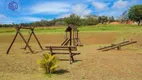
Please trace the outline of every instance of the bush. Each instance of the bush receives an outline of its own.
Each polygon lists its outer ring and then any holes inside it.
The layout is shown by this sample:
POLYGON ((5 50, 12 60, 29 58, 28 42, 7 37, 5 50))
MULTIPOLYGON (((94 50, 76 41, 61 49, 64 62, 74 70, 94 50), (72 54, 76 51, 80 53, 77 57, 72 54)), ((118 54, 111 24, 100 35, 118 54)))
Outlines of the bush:
POLYGON ((39 62, 38 60, 38 63, 43 70, 44 70, 46 74, 49 74, 55 71, 55 67, 56 69, 58 67, 57 62, 59 61, 55 56, 55 55, 48 54, 44 54, 43 53, 42 58, 39 62))

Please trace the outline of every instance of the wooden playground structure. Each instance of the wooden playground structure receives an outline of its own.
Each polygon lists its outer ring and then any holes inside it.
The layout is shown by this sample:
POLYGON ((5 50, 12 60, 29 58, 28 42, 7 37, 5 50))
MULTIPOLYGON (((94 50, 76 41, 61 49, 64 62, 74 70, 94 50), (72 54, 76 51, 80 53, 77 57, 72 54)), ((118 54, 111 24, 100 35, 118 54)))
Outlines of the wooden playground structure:
POLYGON ((69 56, 70 65, 72 62, 74 62, 74 58, 72 58, 76 55, 79 55, 80 53, 81 52, 77 52, 77 46, 83 46, 79 38, 78 34, 79 30, 77 29, 78 28, 73 25, 69 25, 65 31, 66 32, 65 39, 61 45, 62 46, 48 46, 44 47, 47 49, 45 50, 50 50, 50 52, 52 55, 57 54, 68 54, 69 56))
MULTIPOLYGON (((65 31, 66 33, 65 39, 63 43, 59 46, 45 46, 45 50, 49 50, 52 55, 57 54, 67 54, 69 55, 69 59, 70 63, 73 62, 74 62, 74 58, 72 58, 76 55, 79 55, 80 53, 81 52, 77 52, 77 46, 83 46, 79 38, 78 33, 79 35, 79 30, 73 25, 69 25, 65 31)), ((32 36, 33 35, 38 44, 42 51, 43 49, 35 33, 34 32, 35 27, 28 27, 21 25, 19 27, 15 27, 16 31, 15 37, 13 39, 8 49, 6 54, 9 54, 10 50, 16 39, 18 35, 18 33, 24 42, 25 43, 25 47, 22 49, 26 50, 27 48, 29 49, 31 53, 35 53, 34 52, 29 44, 30 40, 32 36), (26 40, 21 32, 21 29, 25 29, 30 31, 30 35, 28 36, 28 40, 26 40)), ((133 41, 131 40, 129 41, 125 41, 115 44, 111 44, 110 46, 106 46, 98 49, 96 50, 107 51, 114 49, 120 50, 121 48, 121 47, 129 45, 136 43, 137 43, 137 41, 133 41)))
MULTIPOLYGON (((52 55, 57 54, 68 54, 70 58, 69 60, 71 65, 71 62, 74 62, 74 60, 73 56, 81 54, 79 52, 75 52, 77 51, 77 47, 76 46, 83 46, 80 41, 80 40, 78 36, 78 31, 76 27, 72 25, 70 25, 66 30, 66 39, 62 44, 61 46, 48 46, 44 47, 47 48, 44 50, 50 50, 50 52, 52 55), (69 39, 68 36, 68 31, 69 33, 69 39), (73 46, 74 44, 75 46, 73 46), (57 52, 54 52, 55 51, 57 52)), ((35 27, 29 27, 21 25, 19 27, 15 27, 16 32, 15 36, 12 41, 6 53, 7 54, 9 54, 10 50, 12 47, 18 35, 18 33, 24 42, 25 43, 25 47, 22 49, 26 50, 27 48, 29 49, 31 53, 35 53, 34 52, 29 44, 30 40, 32 36, 33 35, 36 40, 38 44, 42 51, 43 49, 37 37, 34 32, 35 27), (21 29, 25 29, 30 31, 30 36, 29 34, 28 40, 26 40, 21 32, 21 29)))
POLYGON ((79 38, 79 34, 78 36, 79 31, 76 26, 72 25, 69 25, 65 31, 66 33, 65 39, 61 45, 62 46, 68 46, 66 45, 73 46, 83 46, 79 38))
POLYGON ((30 40, 32 36, 33 35, 36 40, 38 44, 42 51, 43 49, 35 33, 34 32, 35 27, 26 27, 22 25, 18 26, 20 27, 15 27, 16 31, 15 38, 14 36, 13 40, 10 45, 6 53, 7 54, 8 54, 10 50, 16 39, 18 35, 18 33, 24 42, 25 43, 25 47, 23 49, 27 50, 26 49, 28 48, 32 54, 33 53, 35 52, 32 50, 30 45, 29 44, 30 40), (25 29, 30 30, 30 34, 27 41, 26 39, 25 39, 21 32, 21 29, 25 29))
POLYGON ((120 50, 121 48, 121 47, 129 45, 136 43, 138 42, 136 41, 131 41, 133 40, 129 41, 124 41, 120 43, 116 44, 111 44, 110 46, 106 46, 98 49, 96 50, 108 51, 114 49, 120 50))

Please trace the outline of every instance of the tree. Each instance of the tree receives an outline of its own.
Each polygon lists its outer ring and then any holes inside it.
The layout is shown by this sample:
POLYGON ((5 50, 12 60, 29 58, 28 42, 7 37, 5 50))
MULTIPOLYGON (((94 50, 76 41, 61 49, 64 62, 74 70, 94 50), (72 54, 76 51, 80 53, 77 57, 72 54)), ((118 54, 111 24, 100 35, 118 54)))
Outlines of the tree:
POLYGON ((135 5, 131 7, 128 12, 128 15, 131 20, 138 22, 138 24, 139 26, 142 19, 142 5, 135 5))
POLYGON ((108 21, 108 20, 107 16, 101 16, 101 23, 103 24, 108 21))
POLYGON ((119 21, 122 23, 126 22, 127 23, 129 19, 128 15, 128 11, 124 11, 126 12, 123 12, 121 16, 119 17, 119 21))
POLYGON ((70 16, 65 18, 65 22, 68 24, 74 24, 72 25, 80 26, 81 24, 81 20, 80 16, 78 16, 74 14, 70 15, 70 16))
POLYGON ((98 18, 98 23, 101 23, 101 19, 102 19, 100 15, 98 18))
POLYGON ((114 21, 114 17, 112 16, 110 17, 109 18, 109 22, 113 22, 114 21))
POLYGON ((85 24, 88 25, 94 25, 98 24, 98 17, 95 15, 89 15, 85 17, 85 24))
POLYGON ((41 26, 46 26, 47 25, 47 21, 43 19, 40 21, 41 26))

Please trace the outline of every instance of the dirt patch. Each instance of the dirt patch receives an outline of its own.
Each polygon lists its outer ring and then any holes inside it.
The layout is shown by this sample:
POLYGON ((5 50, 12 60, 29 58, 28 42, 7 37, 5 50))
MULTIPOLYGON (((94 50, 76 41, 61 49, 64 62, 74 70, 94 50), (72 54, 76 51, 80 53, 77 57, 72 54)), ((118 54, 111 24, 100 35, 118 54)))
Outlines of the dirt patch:
MULTIPOLYGON (((47 79, 47 78, 51 80, 83 80, 81 79, 88 80, 99 80, 103 79, 108 80, 141 80, 142 78, 142 55, 137 54, 135 51, 136 50, 123 49, 125 50, 118 51, 114 50, 106 52, 97 51, 97 46, 86 46, 82 47, 79 47, 78 49, 80 53, 81 51, 81 55, 75 56, 75 60, 77 60, 77 62, 76 62, 71 65, 70 66, 69 61, 60 61, 59 66, 57 69, 58 70, 64 69, 65 73, 53 74, 51 78, 44 76, 43 71, 39 70, 38 71, 37 59, 38 61, 41 57, 41 54, 47 52, 47 51, 42 52, 37 54, 30 54, 32 53, 27 54, 23 53, 23 51, 17 49, 16 51, 12 50, 12 53, 8 54, 10 55, 0 54, 0 78, 3 80, 27 80, 40 80, 47 79)), ((59 58, 69 59, 69 56, 59 55, 55 55, 59 58)))
POLYGON ((97 32, 93 33, 84 33, 80 34, 80 38, 83 44, 89 45, 100 44, 111 44, 114 40, 115 42, 115 40, 119 33, 115 32, 102 32, 104 33, 100 32, 97 32))
POLYGON ((137 35, 132 38, 137 41, 137 46, 142 47, 142 35, 140 34, 137 35))
MULTIPOLYGON (((83 44, 87 45, 102 44, 110 44, 115 40, 119 33, 115 32, 102 32, 104 33, 100 32, 93 32, 89 33, 85 32, 83 32, 79 34, 79 37, 82 43, 83 44)), ((65 34, 37 34, 38 39, 39 39, 42 44, 48 44, 46 45, 51 44, 60 44, 64 41, 65 37, 65 34)), ((1 43, 6 43, 11 42, 14 36, 15 35, 0 35, 1 39, 0 40, 1 43)), ((19 35, 16 40, 17 43, 25 44, 24 43, 19 35)), ((31 40, 31 43, 36 43, 34 42, 35 40, 33 37, 31 40)), ((28 35, 24 35, 24 36, 27 40, 28 35)))
MULTIPOLYGON (((32 39, 30 44, 35 51, 40 51, 42 52, 40 52, 35 54, 30 53, 26 53, 30 51, 26 50, 19 49, 25 45, 21 40, 19 36, 19 38, 14 45, 8 55, 5 54, 8 47, 11 41, 12 41, 13 35, 4 35, 6 36, 1 35, 0 38, 0 67, 0 79, 3 80, 44 80, 48 79, 53 80, 141 80, 142 78, 142 56, 140 52, 138 54, 137 49, 125 48, 125 47, 120 50, 121 51, 114 50, 103 52, 96 50, 99 47, 94 44, 110 44, 115 40, 119 33, 111 32, 96 32, 94 33, 82 33, 80 34, 80 38, 82 42, 85 46, 83 47, 78 47, 78 51, 82 54, 74 57, 76 61, 76 62, 71 65, 70 66, 69 61, 60 61, 59 65, 60 66, 56 69, 62 72, 63 71, 65 72, 51 75, 51 78, 50 78, 43 74, 43 71, 38 69, 39 65, 38 67, 37 61, 41 58, 42 53, 47 53, 48 51, 41 51, 34 39, 32 39)), ((43 46, 48 45, 59 45, 64 39, 64 34, 38 34, 37 36, 43 46)), ((69 56, 60 55, 56 55, 58 58, 69 59, 69 56)), ((140 36, 136 36, 136 40, 141 39, 140 36)))

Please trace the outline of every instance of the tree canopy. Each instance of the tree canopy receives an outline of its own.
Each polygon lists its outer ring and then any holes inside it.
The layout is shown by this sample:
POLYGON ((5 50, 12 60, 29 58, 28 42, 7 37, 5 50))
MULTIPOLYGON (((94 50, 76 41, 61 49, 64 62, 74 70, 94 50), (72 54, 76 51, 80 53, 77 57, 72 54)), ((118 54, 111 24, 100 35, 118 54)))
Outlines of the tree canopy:
POLYGON ((133 6, 129 9, 128 14, 129 19, 133 20, 134 21, 138 22, 138 26, 139 25, 142 19, 142 5, 135 5, 133 6))

